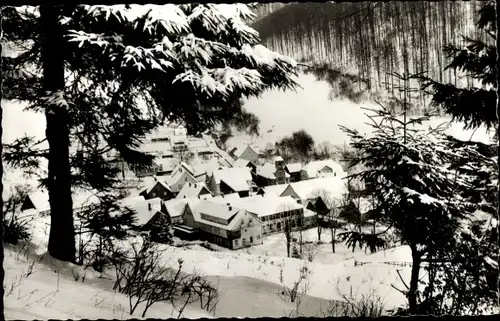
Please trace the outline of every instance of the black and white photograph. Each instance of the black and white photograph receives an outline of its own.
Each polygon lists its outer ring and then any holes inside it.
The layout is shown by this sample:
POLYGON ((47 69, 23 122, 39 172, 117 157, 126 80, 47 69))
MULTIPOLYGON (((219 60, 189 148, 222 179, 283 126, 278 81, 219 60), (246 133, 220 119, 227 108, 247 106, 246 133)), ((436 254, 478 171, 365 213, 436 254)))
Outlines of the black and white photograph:
POLYGON ((119 2, 80 4, 13 3, 1 6, 1 187, 2 295, 0 320, 261 318, 499 315, 500 311, 500 273, 498 133, 499 8, 495 1, 245 2, 119 2))

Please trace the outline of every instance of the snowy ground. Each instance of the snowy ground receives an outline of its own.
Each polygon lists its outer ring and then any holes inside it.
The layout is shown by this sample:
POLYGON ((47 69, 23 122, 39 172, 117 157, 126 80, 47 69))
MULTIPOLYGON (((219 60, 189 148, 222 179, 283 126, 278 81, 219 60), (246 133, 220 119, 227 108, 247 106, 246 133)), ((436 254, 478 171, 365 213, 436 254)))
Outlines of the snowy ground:
MULTIPOLYGON (((375 292, 384 299, 386 308, 390 309, 405 303, 405 297, 391 286, 391 283, 400 289, 402 285, 396 270, 399 270, 402 276, 409 279, 409 273, 411 258, 408 246, 401 246, 372 254, 358 249, 353 252, 341 243, 336 243, 336 253, 332 253, 331 243, 319 244, 316 248, 316 254, 312 263, 306 261, 286 257, 286 246, 282 234, 276 234, 264 237, 264 244, 234 251, 227 250, 211 246, 218 251, 211 251, 199 245, 168 249, 170 258, 182 258, 185 262, 186 269, 198 270, 208 275, 229 276, 243 276, 273 283, 280 284, 280 270, 283 270, 284 283, 289 286, 298 279, 299 269, 306 264, 311 271, 308 281, 308 295, 329 300, 342 300, 341 295, 352 296, 359 299, 363 295, 367 296, 375 292)), ((303 239, 307 242, 317 241, 316 229, 311 229, 304 232, 303 239)), ((329 242, 330 237, 329 231, 323 230, 322 241, 329 242)))
MULTIPOLYGON (((132 317, 140 318, 142 309, 131 317, 128 311, 129 302, 126 296, 112 291, 112 281, 98 278, 98 274, 87 271, 85 272, 79 267, 63 264, 47 257, 33 254, 27 255, 21 250, 6 246, 4 263, 5 275, 4 288, 5 286, 4 309, 5 318, 9 320, 18 319, 23 320, 48 319, 124 319, 132 317), (85 275, 85 282, 75 281, 76 277, 85 275)), ((177 312, 170 303, 158 303, 150 308, 146 317, 157 318, 177 317, 177 312)), ((193 306, 185 309, 184 314, 186 318, 211 317, 208 313, 193 306)))
MULTIPOLYGON (((284 244, 279 233, 265 238, 263 245, 236 251, 211 251, 198 245, 187 247, 165 247, 164 263, 171 264, 181 257, 184 261, 184 272, 197 272, 206 276, 211 281, 219 283, 221 298, 214 316, 221 317, 280 317, 289 315, 297 307, 280 295, 284 285, 290 286, 298 279, 299 269, 306 265, 310 273, 302 288, 307 290, 299 308, 299 314, 306 316, 317 316, 328 307, 332 300, 341 300, 341 294, 358 298, 362 295, 369 295, 374 291, 384 300, 386 309, 405 303, 405 298, 392 288, 391 284, 400 285, 396 270, 402 270, 403 277, 408 277, 408 267, 395 266, 389 262, 408 262, 410 258, 407 247, 401 247, 370 255, 358 250, 353 253, 337 243, 337 253, 331 254, 331 244, 321 244, 313 262, 287 258, 284 244), (369 262, 362 266, 359 262, 369 262)), ((38 262, 46 250, 49 228, 49 217, 31 220, 32 241, 33 247, 28 258, 7 247, 5 264, 6 276, 6 318, 11 319, 86 318, 98 317, 123 319, 128 317, 128 298, 111 290, 113 281, 101 278, 97 273, 66 265, 56 268, 54 260, 46 259, 38 262), (75 281, 75 275, 87 275, 84 283, 75 281), (34 259, 33 274, 23 277, 30 268, 30 264, 34 259)), ((170 317, 174 310, 170 304, 158 303, 148 312, 147 317, 170 317)), ((205 317, 207 313, 194 304, 184 311, 187 318, 205 317)), ((314 241, 317 237, 315 229, 304 232, 304 241, 314 241)), ((325 230, 321 239, 328 241, 329 233, 325 230)))

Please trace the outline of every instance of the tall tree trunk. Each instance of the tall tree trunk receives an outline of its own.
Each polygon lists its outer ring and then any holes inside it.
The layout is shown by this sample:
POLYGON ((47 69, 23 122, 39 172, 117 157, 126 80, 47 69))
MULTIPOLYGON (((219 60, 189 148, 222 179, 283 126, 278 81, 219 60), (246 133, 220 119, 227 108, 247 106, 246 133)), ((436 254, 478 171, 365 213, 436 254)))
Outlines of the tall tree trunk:
POLYGON ((332 249, 332 253, 335 253, 335 246, 336 232, 336 228, 332 228, 330 229, 331 233, 331 239, 332 249))
MULTIPOLYGON (((500 56, 499 52, 500 48, 500 38, 498 35, 498 30, 500 30, 500 10, 498 2, 496 4, 496 15, 497 17, 496 22, 497 38, 496 36, 497 58, 496 62, 497 64, 497 78, 500 71, 500 56)), ((497 96, 496 113, 497 119, 498 119, 500 111, 500 85, 497 80, 497 96)), ((498 298, 500 301, 500 277, 497 282, 497 292, 499 297, 498 298)), ((500 235, 500 224, 497 224, 497 235, 500 235)), ((500 139, 500 134, 497 126, 497 139, 500 139)), ((500 189, 498 192, 498 196, 500 197, 500 189)))
POLYGON ((417 304, 418 290, 419 275, 421 262, 421 255, 414 246, 411 247, 412 255, 412 262, 411 275, 410 284, 407 296, 408 297, 409 309, 410 314, 413 315, 417 314, 417 310, 418 308, 417 304))
MULTIPOLYGON (((4 220, 3 203, 3 197, 0 197, 0 252, 0 282, 4 285, 5 272, 3 267, 4 257, 4 246, 3 237, 4 233, 3 224, 4 220)), ((0 160, 4 158, 2 156, 3 146, 3 127, 1 124, 3 124, 3 109, 0 103, 0 160)), ((0 289, 0 320, 4 320, 4 288, 3 285, 0 289)), ((3 162, 0 161, 0 195, 3 195, 3 162)), ((0 102, 3 97, 1 89, 0 92, 0 102)), ((0 31, 1 29, 1 12, 0 10, 0 31)), ((1 44, 0 49, 1 51, 1 44)), ((0 69, 1 71, 1 64, 0 69)))
MULTIPOLYGON (((64 261, 75 262, 75 237, 73 219, 69 152, 70 138, 69 140, 68 112, 64 104, 58 104, 52 100, 45 108, 47 125, 46 130, 46 137, 49 144, 48 175, 48 187, 51 216, 51 225, 48 246, 48 251, 50 255, 57 259, 64 261)), ((58 25, 58 6, 41 5, 40 10, 42 45, 42 55, 44 86, 45 91, 49 94, 64 90, 65 85, 64 72, 64 61, 61 55, 57 54, 64 45, 63 36, 58 25)))

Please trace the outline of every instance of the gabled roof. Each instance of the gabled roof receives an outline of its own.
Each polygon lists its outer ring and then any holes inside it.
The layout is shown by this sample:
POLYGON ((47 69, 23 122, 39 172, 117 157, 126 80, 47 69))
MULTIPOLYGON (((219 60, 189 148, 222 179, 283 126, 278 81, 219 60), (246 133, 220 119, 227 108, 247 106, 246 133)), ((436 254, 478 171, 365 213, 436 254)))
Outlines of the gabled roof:
POLYGON ((256 174, 262 177, 269 179, 276 179, 276 177, 274 173, 276 172, 276 166, 270 163, 265 163, 264 165, 260 166, 258 166, 256 170, 256 174))
POLYGON ((172 172, 174 175, 178 173, 177 172, 181 167, 190 172, 190 174, 194 175, 194 171, 192 167, 186 163, 184 162, 180 162, 173 170, 172 172))
POLYGON ((194 211, 225 220, 228 220, 236 214, 240 209, 224 204, 213 202, 209 199, 210 200, 201 200, 194 206, 192 208, 194 211))
POLYGON ((290 184, 281 184, 277 185, 272 185, 264 187, 264 193, 267 194, 278 196, 280 196, 285 190, 288 186, 290 184))
POLYGON ((231 153, 238 158, 240 158, 244 152, 248 149, 249 149, 255 153, 258 154, 255 149, 251 146, 247 144, 248 145, 245 145, 237 146, 231 150, 231 153))
POLYGON ((136 224, 141 226, 149 222, 149 221, 157 212, 161 211, 161 207, 162 201, 160 198, 154 198, 146 200, 141 196, 136 196, 132 197, 128 197, 121 200, 120 203, 121 206, 129 208, 135 211, 137 220, 136 224), (151 210, 149 210, 149 203, 151 206, 151 210))
POLYGON ((236 177, 226 176, 225 177, 221 179, 221 183, 223 182, 233 190, 233 191, 238 192, 246 191, 250 190, 250 187, 247 181, 240 178, 241 177, 236 177))
POLYGON ((252 162, 248 160, 239 158, 240 159, 238 159, 234 162, 233 167, 246 167, 250 164, 252 164, 252 162))
POLYGON ((177 217, 181 216, 183 212, 185 207, 188 203, 194 206, 195 205, 201 200, 197 198, 193 197, 189 198, 177 199, 172 199, 165 202, 164 203, 168 213, 167 214, 171 217, 177 217))
POLYGON ((300 163, 291 163, 293 164, 288 164, 285 166, 287 170, 291 173, 293 173, 300 172, 302 169, 302 164, 300 163))
POLYGON ((244 209, 259 216, 259 217, 269 215, 275 214, 284 211, 303 209, 303 206, 295 201, 292 197, 288 196, 284 197, 279 197, 272 195, 266 196, 256 196, 247 198, 243 198, 237 201, 233 201, 234 206, 244 209))
POLYGON ((345 177, 346 175, 341 165, 330 159, 325 160, 317 161, 312 161, 305 165, 302 169, 303 170, 307 172, 308 177, 313 178, 311 177, 316 177, 316 176, 320 170, 327 166, 331 168, 336 174, 336 176, 341 177, 345 177))
POLYGON ((156 177, 153 178, 156 178, 156 181, 150 182, 149 183, 141 192, 141 194, 144 193, 149 194, 155 186, 159 184, 160 185, 170 191, 171 191, 170 187, 168 186, 166 182, 156 177))
POLYGON ((193 180, 197 180, 196 179, 190 171, 177 171, 174 175, 170 175, 167 179, 166 177, 166 183, 170 186, 172 186, 176 184, 182 176, 182 175, 186 175, 191 176, 193 180))
MULTIPOLYGON (((252 179, 251 173, 249 168, 245 167, 244 168, 238 167, 235 167, 231 168, 226 168, 214 171, 213 174, 216 184, 220 183, 221 179, 237 179, 243 181, 251 181, 252 179)), ((226 183, 228 183, 227 180, 226 183)))
POLYGON ((320 190, 324 190, 330 193, 333 198, 340 199, 347 192, 347 188, 345 184, 340 177, 326 177, 324 178, 320 178, 312 179, 291 183, 289 184, 298 196, 303 200, 311 198, 316 192, 320 190))
POLYGON ((242 217, 246 215, 246 211, 238 208, 232 208, 229 211, 229 206, 226 204, 221 204, 215 203, 210 200, 202 201, 196 204, 188 204, 193 214, 194 220, 203 224, 212 226, 220 228, 226 230, 236 230, 238 227, 238 223, 242 217), (229 220, 229 223, 227 225, 218 223, 201 218, 201 213, 208 215, 220 218, 225 220, 229 220))
POLYGON ((208 187, 204 182, 200 182, 196 183, 186 182, 180 191, 176 198, 178 199, 183 198, 197 197, 204 188, 209 192, 208 196, 212 196, 212 193, 208 187))

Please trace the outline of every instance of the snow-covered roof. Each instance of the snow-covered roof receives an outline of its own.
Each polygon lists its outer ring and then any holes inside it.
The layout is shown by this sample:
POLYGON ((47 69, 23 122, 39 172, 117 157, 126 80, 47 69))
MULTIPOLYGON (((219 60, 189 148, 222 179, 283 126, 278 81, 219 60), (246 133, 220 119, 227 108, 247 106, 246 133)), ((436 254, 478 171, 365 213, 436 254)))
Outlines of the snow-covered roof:
POLYGON ((264 193, 267 194, 278 196, 280 196, 289 185, 290 184, 280 184, 278 185, 272 185, 264 187, 264 193))
MULTIPOLYGON (((205 188, 206 189, 211 193, 209 188, 208 187, 204 182, 200 182, 196 183, 186 182, 180 191, 176 198, 179 199, 183 198, 198 197, 199 193, 205 188)), ((201 195, 204 197, 210 197, 213 195, 209 194, 205 194, 207 195, 201 195)))
POLYGON ((192 170, 193 169, 195 176, 198 176, 203 174, 207 174, 211 175, 214 171, 224 167, 217 159, 213 158, 205 162, 199 161, 196 163, 191 165, 192 170))
POLYGON ((317 161, 312 161, 306 164, 302 169, 303 170, 307 172, 308 177, 313 178, 311 177, 316 177, 319 171, 323 169, 324 167, 328 167, 332 169, 336 174, 336 176, 340 177, 344 177, 347 175, 346 174, 340 164, 330 159, 325 160, 317 161))
POLYGON ((236 177, 226 176, 220 180, 230 187, 233 191, 238 192, 247 191, 251 188, 250 187, 247 181, 242 179, 240 178, 242 177, 236 177))
POLYGON ((276 177, 274 173, 276 172, 276 166, 270 163, 265 163, 264 165, 260 166, 258 166, 256 170, 256 174, 262 177, 269 179, 276 179, 276 177))
POLYGON ((250 164, 252 163, 248 160, 239 158, 240 159, 238 159, 234 162, 233 167, 246 167, 250 164))
POLYGON ((300 163, 291 163, 293 164, 288 164, 285 166, 288 170, 290 173, 294 173, 299 172, 302 170, 302 164, 300 163))
POLYGON ((274 162, 280 161, 284 161, 284 160, 281 156, 277 155, 279 156, 275 156, 273 159, 274 162))
POLYGON ((279 197, 272 195, 266 196, 256 196, 249 198, 242 198, 238 200, 233 201, 234 206, 244 209, 259 216, 259 217, 279 213, 285 210, 296 210, 301 209, 304 207, 295 201, 292 197, 288 196, 284 197, 279 197))
POLYGON ((166 158, 156 157, 154 160, 154 162, 162 167, 162 171, 173 171, 173 170, 178 164, 178 160, 174 158, 166 158))
POLYGON ((184 171, 178 170, 179 171, 174 170, 170 176, 165 179, 166 183, 170 186, 172 186, 178 183, 179 179, 185 174, 191 176, 193 180, 196 180, 192 173, 192 170, 182 170, 184 171))
MULTIPOLYGON (((251 181, 252 179, 251 173, 249 168, 245 167, 235 167, 231 168, 226 168, 214 171, 213 174, 216 184, 220 183, 221 179, 237 179, 243 181, 251 181)), ((227 180, 226 183, 228 183, 227 180)))
POLYGON ((153 142, 149 141, 147 141, 140 145, 139 149, 141 152, 154 154, 157 155, 168 155, 172 154, 171 149, 171 143, 168 141, 157 141, 153 142))
POLYGON ((319 178, 306 180, 292 183, 290 185, 300 198, 300 199, 305 200, 311 198, 313 194, 320 190, 323 190, 330 193, 333 198, 340 199, 343 195, 347 193, 347 187, 340 177, 327 177, 323 178, 319 178))
POLYGON ((248 148, 249 148, 255 152, 256 153, 257 153, 255 148, 248 144, 239 144, 241 145, 234 146, 233 151, 233 155, 234 155, 238 158, 242 156, 243 152, 248 148))
POLYGON ((189 143, 189 147, 192 148, 204 148, 208 147, 208 146, 207 142, 203 139, 196 138, 194 139, 188 139, 189 143))
POLYGON ((161 211, 161 207, 162 201, 160 198, 154 198, 146 200, 141 196, 134 196, 132 197, 128 197, 121 200, 121 206, 129 208, 135 211, 137 220, 137 225, 143 225, 149 222, 150 219, 159 211, 161 211), (149 205, 151 206, 151 210, 149 209, 149 205))
POLYGON ((305 208, 304 209, 304 217, 312 217, 316 215, 317 214, 313 211, 309 210, 305 208))
POLYGON ((170 191, 171 190, 167 183, 163 180, 162 179, 158 179, 158 177, 153 177, 153 180, 154 181, 149 181, 147 186, 141 191, 141 193, 146 192, 144 193, 149 194, 154 187, 158 184, 170 191), (157 179, 155 180, 154 180, 155 178, 157 179))
POLYGON ((225 220, 229 219, 237 213, 240 209, 233 206, 229 206, 225 204, 217 202, 213 202, 209 199, 210 200, 200 200, 193 208, 194 211, 225 220))
POLYGON ((213 202, 221 203, 225 203, 233 201, 241 198, 239 194, 237 193, 230 193, 232 194, 227 194, 223 196, 216 196, 210 199, 213 202))
POLYGON ((193 206, 197 204, 201 200, 195 197, 190 197, 192 198, 172 199, 164 202, 167 211, 169 216, 173 218, 173 217, 177 217, 181 216, 184 210, 186 204, 190 204, 193 206))

